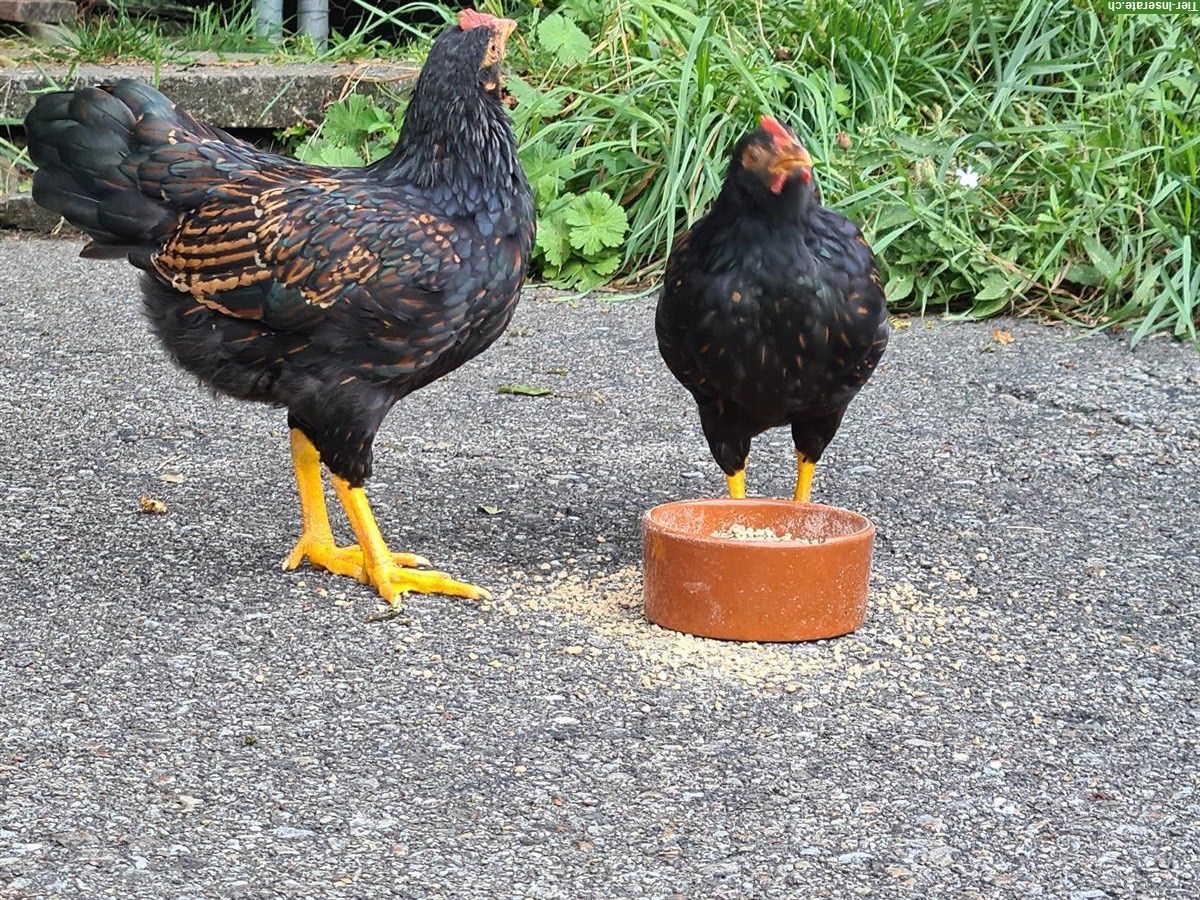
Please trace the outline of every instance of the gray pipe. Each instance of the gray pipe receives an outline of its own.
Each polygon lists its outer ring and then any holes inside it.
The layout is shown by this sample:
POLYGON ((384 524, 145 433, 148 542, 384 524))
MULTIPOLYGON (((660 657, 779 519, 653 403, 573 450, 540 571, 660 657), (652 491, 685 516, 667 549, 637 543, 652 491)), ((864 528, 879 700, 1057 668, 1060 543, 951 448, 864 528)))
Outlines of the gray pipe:
POLYGON ((283 20, 283 0, 254 0, 254 6, 256 21, 256 31, 259 36, 266 37, 276 44, 282 40, 283 20))
POLYGON ((319 51, 325 48, 329 32, 329 9, 328 0, 298 0, 297 14, 299 33, 310 35, 315 46, 319 51))

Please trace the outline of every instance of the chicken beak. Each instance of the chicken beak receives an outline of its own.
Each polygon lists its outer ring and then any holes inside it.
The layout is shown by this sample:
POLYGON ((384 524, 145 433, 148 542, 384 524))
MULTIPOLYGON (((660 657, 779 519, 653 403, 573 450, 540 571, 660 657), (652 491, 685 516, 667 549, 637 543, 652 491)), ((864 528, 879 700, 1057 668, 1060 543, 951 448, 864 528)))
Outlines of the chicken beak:
POLYGON ((772 175, 781 175, 786 178, 795 172, 803 170, 811 171, 813 163, 811 157, 803 146, 794 141, 790 145, 780 148, 768 169, 772 175))
POLYGON ((791 176, 797 172, 806 184, 812 180, 812 159, 806 150, 800 143, 793 132, 771 116, 764 115, 760 117, 760 127, 771 138, 772 152, 766 171, 768 188, 774 193, 779 194, 791 176))
POLYGON ((492 31, 492 37, 484 61, 484 66, 498 65, 505 57, 507 40, 517 27, 517 23, 510 19, 493 19, 488 24, 492 31))
POLYGON ((517 27, 516 21, 504 18, 499 18, 467 8, 461 11, 459 15, 459 27, 464 31, 479 27, 486 27, 493 33, 483 65, 490 65, 499 61, 505 55, 507 40, 517 27))
POLYGON ((495 19, 492 26, 497 35, 501 53, 506 48, 507 40, 517 28, 517 22, 511 19, 495 19))
POLYGON ((786 146, 777 148, 777 152, 768 167, 768 186, 773 193, 780 194, 789 179, 797 173, 806 184, 812 179, 812 159, 803 146, 793 140, 786 146))

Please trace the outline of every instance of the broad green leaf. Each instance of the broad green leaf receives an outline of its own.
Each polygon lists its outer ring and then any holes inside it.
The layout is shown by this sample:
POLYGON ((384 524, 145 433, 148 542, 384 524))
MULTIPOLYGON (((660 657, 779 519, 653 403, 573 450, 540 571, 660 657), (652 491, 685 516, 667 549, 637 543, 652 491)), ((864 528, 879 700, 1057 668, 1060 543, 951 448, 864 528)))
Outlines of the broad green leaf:
POLYGON ((397 129, 392 113, 379 106, 372 106, 367 109, 367 114, 364 118, 364 126, 370 134, 395 133, 397 129))
POLYGON ((1076 263, 1068 266, 1064 277, 1066 281, 1089 286, 1096 286, 1102 284, 1104 280, 1099 270, 1094 266, 1081 263, 1076 263))
POLYGON ((539 140, 525 146, 520 152, 520 158, 534 191, 538 207, 542 212, 544 218, 550 218, 548 204, 557 199, 562 191, 564 180, 570 171, 569 164, 559 148, 539 140))
POLYGON ((620 254, 612 254, 600 258, 589 263, 590 268, 594 271, 597 276, 607 277, 613 274, 617 269, 621 260, 620 254))
POLYGON ((846 86, 839 83, 833 86, 834 108, 837 115, 843 118, 850 115, 850 110, 849 103, 852 98, 851 92, 846 86))
POLYGON ((562 97, 556 92, 542 91, 517 76, 509 76, 506 83, 509 92, 517 102, 518 115, 524 120, 538 120, 552 117, 563 109, 562 97))
POLYGON ((377 123, 370 107, 371 101, 362 94, 352 94, 330 105, 322 129, 322 136, 331 142, 354 145, 360 144, 371 132, 377 123))
POLYGON ((546 172, 531 180, 535 197, 539 205, 557 198, 564 182, 560 176, 552 172, 546 172))
POLYGON ((969 314, 975 318, 985 318, 1000 312, 1008 307, 1019 283, 1017 277, 1001 271, 994 271, 985 278, 981 287, 976 293, 969 314))
POLYGON ((571 246, 589 256, 597 254, 605 248, 617 247, 622 243, 628 228, 628 220, 624 209, 607 195, 598 191, 592 191, 570 202, 563 215, 563 220, 571 227, 569 238, 571 246))
POLYGON ((570 255, 569 229, 559 216, 548 216, 538 218, 537 227, 536 247, 540 249, 546 262, 555 268, 560 268, 570 255))
POLYGON ((914 221, 916 216, 912 209, 905 203, 893 203, 883 208, 877 217, 874 228, 876 232, 881 232, 899 225, 914 221))
POLYGON ((528 384, 513 383, 511 384, 503 384, 498 389, 498 393, 521 396, 538 397, 548 396, 553 393, 552 389, 540 386, 528 384))
POLYGON ((586 290, 593 286, 591 282, 597 278, 587 265, 577 259, 573 259, 556 274, 553 284, 557 287, 574 290, 586 290))
POLYGON ((975 297, 976 303, 972 309, 979 314, 980 305, 979 301, 989 301, 1004 300, 996 309, 1003 306, 1014 293, 1014 284, 1009 276, 1001 272, 993 272, 984 279, 982 287, 976 292, 975 297))
POLYGON ((592 42, 573 20, 559 13, 553 13, 541 21, 537 28, 537 35, 540 48, 552 56, 554 63, 566 66, 582 64, 588 57, 592 49, 592 42))
POLYGON ((573 13, 578 20, 586 22, 602 22, 609 13, 609 0, 563 0, 554 5, 561 10, 573 13))
POLYGON ((1007 308, 1009 304, 1009 295, 988 301, 974 303, 970 310, 970 317, 982 319, 996 314, 1007 308))
POLYGON ((305 162, 337 167, 360 167, 364 165, 364 160, 358 152, 349 146, 331 143, 324 141, 318 141, 300 153, 300 159, 305 162))
POLYGON ((914 285, 914 278, 910 275, 902 275, 894 277, 890 277, 887 282, 885 291, 888 302, 898 302, 904 300, 909 297, 912 293, 914 285))
POLYGON ((1117 261, 1108 250, 1104 247, 1096 236, 1090 235, 1082 238, 1082 243, 1090 259, 1106 281, 1114 281, 1119 273, 1119 266, 1117 261))

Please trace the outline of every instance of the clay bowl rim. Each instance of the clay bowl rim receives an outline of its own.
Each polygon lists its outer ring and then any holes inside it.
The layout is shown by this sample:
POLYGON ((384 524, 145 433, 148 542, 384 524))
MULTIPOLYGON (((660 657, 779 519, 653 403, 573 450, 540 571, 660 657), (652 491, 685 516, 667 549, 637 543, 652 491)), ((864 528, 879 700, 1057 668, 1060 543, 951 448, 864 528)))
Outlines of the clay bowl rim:
POLYGON ((820 503, 796 501, 784 498, 750 497, 739 499, 710 497, 669 501, 655 506, 645 511, 642 517, 645 527, 677 539, 716 546, 813 551, 819 552, 831 545, 868 539, 876 531, 873 522, 863 514, 852 510, 820 503), (850 533, 832 535, 815 542, 810 539, 767 539, 720 537, 667 524, 655 518, 655 513, 670 507, 699 506, 732 506, 736 505, 784 509, 830 510, 848 517, 860 526, 850 533))

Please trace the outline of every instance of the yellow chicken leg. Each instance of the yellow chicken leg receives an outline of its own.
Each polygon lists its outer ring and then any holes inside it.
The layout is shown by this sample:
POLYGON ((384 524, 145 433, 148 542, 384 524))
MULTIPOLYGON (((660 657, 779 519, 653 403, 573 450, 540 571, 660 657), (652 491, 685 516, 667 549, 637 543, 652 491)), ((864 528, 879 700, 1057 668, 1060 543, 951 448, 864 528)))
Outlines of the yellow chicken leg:
MULTIPOLYGON (((306 558, 315 566, 333 573, 350 577, 367 584, 370 580, 364 564, 362 551, 357 544, 338 548, 333 539, 323 490, 319 452, 303 432, 294 428, 290 435, 292 456, 300 499, 302 522, 301 536, 281 566, 286 570, 294 570, 306 558)), ((400 566, 429 566, 428 560, 411 554, 393 554, 393 562, 400 566)))
POLYGON ((729 495, 731 499, 745 499, 746 495, 745 474, 744 468, 727 477, 727 484, 729 495))
POLYGON ((365 570, 369 581, 386 601, 394 607, 399 606, 403 594, 410 591, 451 595, 474 599, 491 599, 490 593, 482 588, 455 580, 440 571, 411 569, 395 561, 401 556, 389 551, 380 533, 363 488, 353 487, 345 480, 335 475, 330 475, 335 490, 363 550, 365 570))
POLYGON ((797 452, 797 481, 793 500, 800 502, 810 502, 811 489, 815 467, 815 463, 809 460, 803 453, 797 452))

